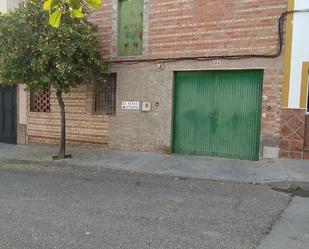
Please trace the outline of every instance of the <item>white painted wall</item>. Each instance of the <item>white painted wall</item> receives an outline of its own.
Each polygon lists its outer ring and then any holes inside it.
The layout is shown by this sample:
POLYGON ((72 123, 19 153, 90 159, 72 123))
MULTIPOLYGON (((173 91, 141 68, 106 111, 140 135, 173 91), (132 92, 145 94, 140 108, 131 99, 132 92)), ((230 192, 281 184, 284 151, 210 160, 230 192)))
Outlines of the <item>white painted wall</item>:
POLYGON ((7 1, 9 0, 0 0, 0 12, 1 12, 3 13, 7 11, 7 1))
POLYGON ((13 8, 21 1, 23 0, 0 0, 0 12, 4 13, 8 11, 8 10, 13 8))
MULTIPOLYGON (((7 9, 11 9, 15 7, 15 5, 16 7, 19 1, 20 3, 20 0, 7 0, 7 9)), ((2 0, 0 0, 1 2, 2 0)), ((6 0, 3 0, 4 1, 6 0)))
MULTIPOLYGON (((299 14, 294 14, 293 25, 292 49, 291 66, 290 80, 289 99, 289 108, 300 108, 300 94, 301 90, 302 70, 302 66, 303 62, 309 62, 309 13, 297 13, 299 14)), ((295 0, 295 10, 309 9, 309 0, 295 0)))

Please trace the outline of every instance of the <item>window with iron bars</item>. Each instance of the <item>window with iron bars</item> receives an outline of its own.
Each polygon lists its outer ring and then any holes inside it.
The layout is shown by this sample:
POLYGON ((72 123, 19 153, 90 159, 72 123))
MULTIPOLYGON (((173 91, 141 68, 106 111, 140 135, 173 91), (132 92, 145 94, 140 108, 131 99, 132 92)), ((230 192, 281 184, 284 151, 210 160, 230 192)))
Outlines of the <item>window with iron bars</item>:
POLYGON ((50 112, 50 90, 48 89, 41 92, 30 92, 30 111, 33 112, 50 112))
POLYGON ((95 97, 95 112, 96 114, 105 115, 115 115, 116 111, 116 81, 117 77, 116 73, 111 73, 108 78, 108 82, 105 84, 101 86, 97 86, 96 88, 95 97))

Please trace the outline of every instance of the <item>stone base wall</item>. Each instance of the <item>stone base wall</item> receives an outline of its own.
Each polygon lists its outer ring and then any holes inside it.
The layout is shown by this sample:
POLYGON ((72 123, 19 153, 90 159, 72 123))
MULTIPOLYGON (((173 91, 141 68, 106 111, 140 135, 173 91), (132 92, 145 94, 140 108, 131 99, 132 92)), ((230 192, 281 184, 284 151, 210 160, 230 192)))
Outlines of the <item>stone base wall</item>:
POLYGON ((282 111, 282 123, 281 127, 280 146, 280 158, 297 159, 304 159, 304 152, 305 130, 305 109, 287 109, 283 108, 282 111))
MULTIPOLYGON (((115 116, 100 116, 93 114, 94 92, 93 86, 80 86, 64 97, 67 116, 67 138, 68 144, 83 146, 108 147, 112 149, 118 149, 167 153, 172 152, 173 125, 173 105, 174 73, 178 71, 199 70, 205 70, 264 69, 264 75, 261 125, 260 150, 260 156, 263 157, 263 147, 279 148, 281 123, 281 92, 283 76, 283 68, 282 57, 273 60, 261 59, 249 59, 233 61, 222 60, 218 66, 212 61, 199 62, 193 61, 182 61, 162 64, 159 69, 155 63, 142 63, 133 65, 115 64, 110 68, 112 72, 117 73, 116 112, 115 116), (151 103, 151 111, 146 113, 141 110, 122 110, 122 101, 135 101, 151 103)), ((55 144, 59 142, 60 132, 60 116, 55 91, 51 91, 51 113, 30 112, 30 99, 28 95, 27 116, 28 121, 27 136, 29 143, 48 143, 55 144)))
POLYGON ((224 59, 217 65, 212 61, 199 62, 195 61, 185 61, 173 62, 162 64, 158 69, 158 65, 154 63, 143 63, 131 65, 121 64, 115 64, 111 67, 111 71, 117 73, 117 102, 116 115, 110 118, 110 148, 141 151, 151 151, 167 153, 172 152, 173 125, 173 105, 174 73, 179 71, 204 70, 264 69, 263 95, 262 106, 260 150, 262 158, 263 147, 279 148, 280 138, 281 116, 281 101, 282 97, 281 93, 283 77, 283 59, 280 57, 276 59, 250 59, 229 61, 224 59), (143 112, 140 110, 122 110, 121 105, 121 101, 128 101, 151 102, 151 112, 143 112))

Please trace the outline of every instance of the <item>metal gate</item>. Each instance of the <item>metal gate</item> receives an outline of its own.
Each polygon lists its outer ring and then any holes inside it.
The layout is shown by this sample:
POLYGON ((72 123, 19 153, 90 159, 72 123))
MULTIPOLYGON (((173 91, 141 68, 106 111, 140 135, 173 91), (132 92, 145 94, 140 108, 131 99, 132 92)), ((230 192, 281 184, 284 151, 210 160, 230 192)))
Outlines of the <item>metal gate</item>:
POLYGON ((176 72, 175 77, 174 110, 173 141, 173 152, 180 153, 204 155, 222 157, 254 160, 258 160, 259 155, 260 132, 263 70, 234 70, 232 71, 210 71, 176 72))
POLYGON ((16 124, 17 126, 16 119, 16 88, 14 87, 0 87, 0 142, 9 143, 16 143, 16 124))

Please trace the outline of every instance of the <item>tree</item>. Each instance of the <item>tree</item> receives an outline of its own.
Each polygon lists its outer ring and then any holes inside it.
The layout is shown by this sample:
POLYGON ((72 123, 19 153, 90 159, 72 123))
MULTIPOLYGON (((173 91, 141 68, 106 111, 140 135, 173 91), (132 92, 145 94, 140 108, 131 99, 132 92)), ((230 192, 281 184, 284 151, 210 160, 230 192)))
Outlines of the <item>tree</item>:
POLYGON ((85 18, 81 20, 72 19, 69 15, 63 15, 61 28, 57 29, 50 26, 47 21, 49 17, 47 12, 42 9, 42 0, 31 0, 26 3, 22 3, 15 9, 6 14, 0 14, 0 84, 5 85, 25 84, 30 91, 41 91, 52 88, 56 90, 57 99, 60 107, 61 119, 61 139, 59 153, 59 160, 65 158, 66 141, 66 129, 65 106, 63 99, 63 93, 68 93, 70 89, 84 83, 104 83, 106 78, 106 65, 102 59, 99 50, 99 41, 96 35, 96 27, 85 18))
POLYGON ((84 14, 85 10, 89 7, 96 9, 100 8, 102 5, 101 0, 45 0, 43 8, 50 13, 49 23, 54 27, 57 28, 59 27, 62 14, 65 13, 70 12, 71 17, 73 18, 77 18, 79 19, 84 18, 84 14))

